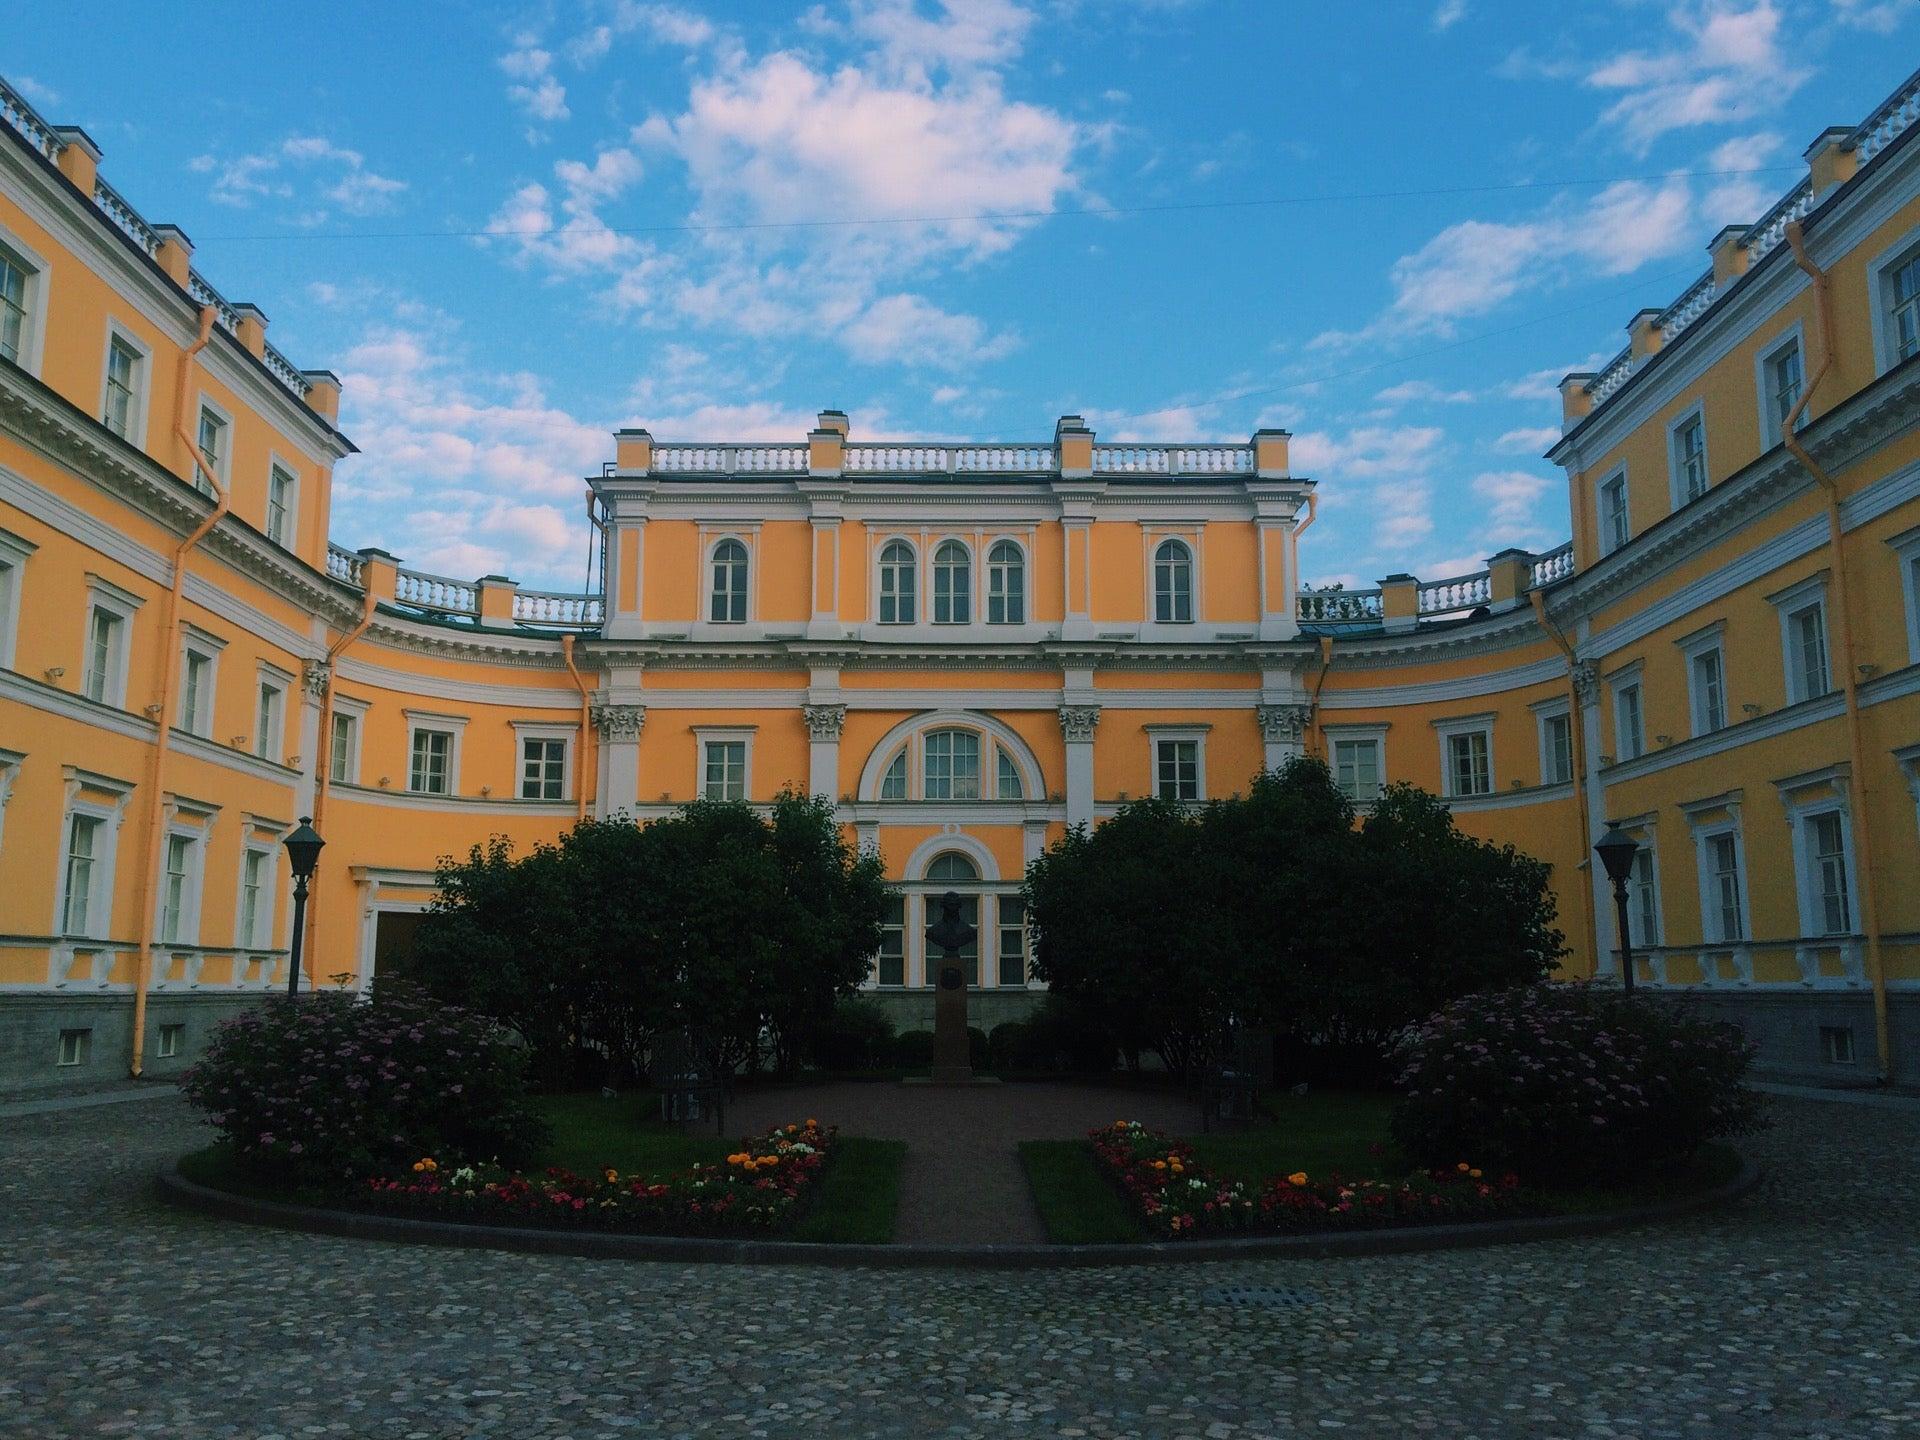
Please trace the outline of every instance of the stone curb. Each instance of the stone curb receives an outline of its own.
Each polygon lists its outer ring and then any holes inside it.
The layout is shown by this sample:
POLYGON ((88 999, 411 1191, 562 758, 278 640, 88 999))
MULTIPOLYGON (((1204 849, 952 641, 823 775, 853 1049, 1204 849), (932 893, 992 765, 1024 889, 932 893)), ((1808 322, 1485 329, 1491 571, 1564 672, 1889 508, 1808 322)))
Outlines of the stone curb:
POLYGON ((155 1177, 159 1196, 168 1205, 229 1220, 347 1238, 602 1259, 726 1264, 811 1265, 844 1268, 933 1268, 988 1269, 1077 1268, 1292 1258, 1312 1259, 1395 1254, 1589 1236, 1726 1206, 1750 1193, 1761 1180, 1761 1168, 1743 1154, 1739 1174, 1720 1187, 1668 1201, 1617 1211, 1468 1224, 1412 1227, 1320 1235, 1263 1236, 1171 1243, 967 1245, 886 1245, 656 1236, 477 1225, 317 1208, 253 1199, 202 1186, 167 1168, 155 1177))

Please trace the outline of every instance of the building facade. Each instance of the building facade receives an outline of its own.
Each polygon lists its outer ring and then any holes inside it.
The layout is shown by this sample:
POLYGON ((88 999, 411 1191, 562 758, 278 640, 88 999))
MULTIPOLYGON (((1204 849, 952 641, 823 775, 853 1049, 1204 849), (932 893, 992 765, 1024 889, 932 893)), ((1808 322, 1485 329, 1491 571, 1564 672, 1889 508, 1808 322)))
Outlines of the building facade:
POLYGON ((280 840, 306 814, 328 840, 314 884, 304 969, 313 985, 358 988, 401 965, 439 860, 502 833, 524 849, 591 815, 656 816, 699 796, 765 801, 789 784, 825 795, 899 888, 870 984, 903 1024, 927 1023, 926 896, 959 889, 979 930, 971 1008, 985 1026, 1024 1012, 1035 995, 1017 892, 1026 863, 1050 840, 1148 793, 1204 802, 1300 752, 1322 755, 1359 804, 1399 779, 1445 794, 1462 828, 1551 862, 1573 977, 1618 972, 1612 897, 1589 849, 1610 820, 1641 840, 1629 906, 1639 978, 1747 1025, 1774 1071, 1842 1080, 1920 1076, 1920 100, 1918 76, 1864 122, 1819 137, 1804 181, 1767 214, 1714 240, 1711 269, 1674 304, 1633 318, 1628 349, 1603 372, 1563 382, 1572 542, 1547 554, 1501 553, 1480 573, 1431 582, 1396 574, 1371 591, 1303 591, 1298 577, 1317 481, 1292 473, 1284 431, 1216 445, 1107 445, 1071 415, 1039 444, 867 444, 839 411, 788 444, 684 444, 626 429, 589 489, 600 580, 585 596, 429 575, 327 541, 331 467, 353 448, 338 429, 339 382, 279 354, 261 310, 221 298, 178 229, 149 223, 99 175, 97 147, 0 91, 0 1088, 26 1089, 177 1072, 218 1018, 285 987, 290 895, 280 840))

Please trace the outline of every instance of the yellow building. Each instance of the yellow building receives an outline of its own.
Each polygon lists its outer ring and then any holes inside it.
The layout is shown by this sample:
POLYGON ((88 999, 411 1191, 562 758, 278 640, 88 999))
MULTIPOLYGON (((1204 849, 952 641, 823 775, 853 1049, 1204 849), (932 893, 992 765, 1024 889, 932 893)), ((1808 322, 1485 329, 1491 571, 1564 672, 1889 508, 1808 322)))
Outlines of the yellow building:
POLYGON ((1748 1025, 1772 1070, 1837 1078, 1920 1074, 1920 151, 1920 76, 1860 125, 1821 135, 1804 181, 1764 217, 1715 238, 1711 269, 1673 305, 1634 317, 1629 348, 1601 374, 1564 382, 1572 544, 1437 582, 1397 574, 1372 591, 1302 591, 1298 579, 1316 481, 1292 474, 1284 431, 1210 445, 1106 445, 1071 415, 1039 444, 867 444, 838 411, 789 444, 683 444, 623 430, 591 488, 603 584, 587 597, 414 573, 383 552, 327 543, 331 466, 348 452, 331 374, 297 368, 266 341, 267 316, 218 295, 179 230, 149 224, 97 174, 98 148, 0 89, 0 1089, 176 1072, 216 1019, 285 985, 290 895, 279 841, 305 813, 327 837, 309 913, 309 983, 357 988, 401 962, 439 858, 501 833, 525 848, 590 814, 652 817, 701 794, 764 801, 788 784, 829 796, 901 891, 871 983, 905 1024, 926 1016, 925 895, 962 890, 979 925, 974 1021, 1009 1019, 1033 1003, 1017 890, 1026 862, 1066 829, 1150 792, 1201 802, 1306 749, 1363 805, 1383 782, 1407 779, 1448 796, 1461 826, 1552 862, 1573 976, 1618 971, 1612 899, 1589 848, 1611 819, 1644 843, 1630 892, 1639 978, 1748 1025))

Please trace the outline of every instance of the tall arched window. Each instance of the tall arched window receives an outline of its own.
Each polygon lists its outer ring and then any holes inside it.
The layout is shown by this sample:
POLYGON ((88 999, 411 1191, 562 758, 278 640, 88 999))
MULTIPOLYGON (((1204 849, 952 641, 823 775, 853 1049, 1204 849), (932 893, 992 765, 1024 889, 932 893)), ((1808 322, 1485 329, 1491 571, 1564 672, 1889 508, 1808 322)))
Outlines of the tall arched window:
POLYGON ((965 546, 957 540, 947 540, 936 548, 933 563, 933 622, 939 624, 966 624, 970 622, 971 578, 970 556, 965 546))
POLYGON ((748 557, 745 546, 737 540, 727 539, 719 543, 713 551, 711 571, 710 620, 716 623, 744 623, 747 617, 748 557))
POLYGON ((923 798, 927 800, 977 800, 981 798, 981 737, 977 731, 951 729, 928 732, 924 741, 923 798))
POLYGON ((913 624, 916 611, 916 566, 914 552, 906 542, 897 540, 888 543, 880 553, 879 624, 913 624))
POLYGON ((1154 561, 1155 621, 1162 623, 1189 623, 1193 620, 1192 563, 1191 553, 1181 541, 1167 539, 1156 549, 1154 561))
POLYGON ((1024 561, 1020 547, 1011 541, 1001 540, 992 547, 988 556, 988 570, 987 619, 990 624, 1024 624, 1024 561))

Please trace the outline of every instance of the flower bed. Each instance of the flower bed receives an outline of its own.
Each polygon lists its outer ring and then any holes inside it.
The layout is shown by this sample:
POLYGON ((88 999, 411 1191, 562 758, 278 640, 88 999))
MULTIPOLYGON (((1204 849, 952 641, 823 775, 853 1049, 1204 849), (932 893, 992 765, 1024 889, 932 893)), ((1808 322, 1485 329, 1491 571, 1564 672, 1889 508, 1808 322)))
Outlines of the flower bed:
POLYGON ((1301 1171, 1268 1180, 1255 1196, 1243 1182, 1221 1180, 1196 1162, 1191 1146, 1130 1121, 1120 1121, 1089 1136, 1097 1160, 1137 1209, 1146 1227, 1156 1238, 1183 1239, 1198 1235, 1317 1231, 1476 1221, 1530 1213, 1529 1201, 1513 1173, 1492 1177, 1466 1162, 1396 1180, 1344 1179, 1336 1173, 1315 1177, 1301 1171))
POLYGON ((521 1225, 685 1235, 773 1232, 785 1228, 811 1199, 834 1145, 836 1130, 809 1119, 746 1140, 720 1164, 700 1164, 663 1178, 624 1175, 612 1168, 586 1175, 554 1167, 534 1176, 493 1166, 444 1166, 434 1157, 423 1157, 397 1176, 374 1176, 352 1194, 355 1207, 412 1217, 485 1224, 521 1225))

